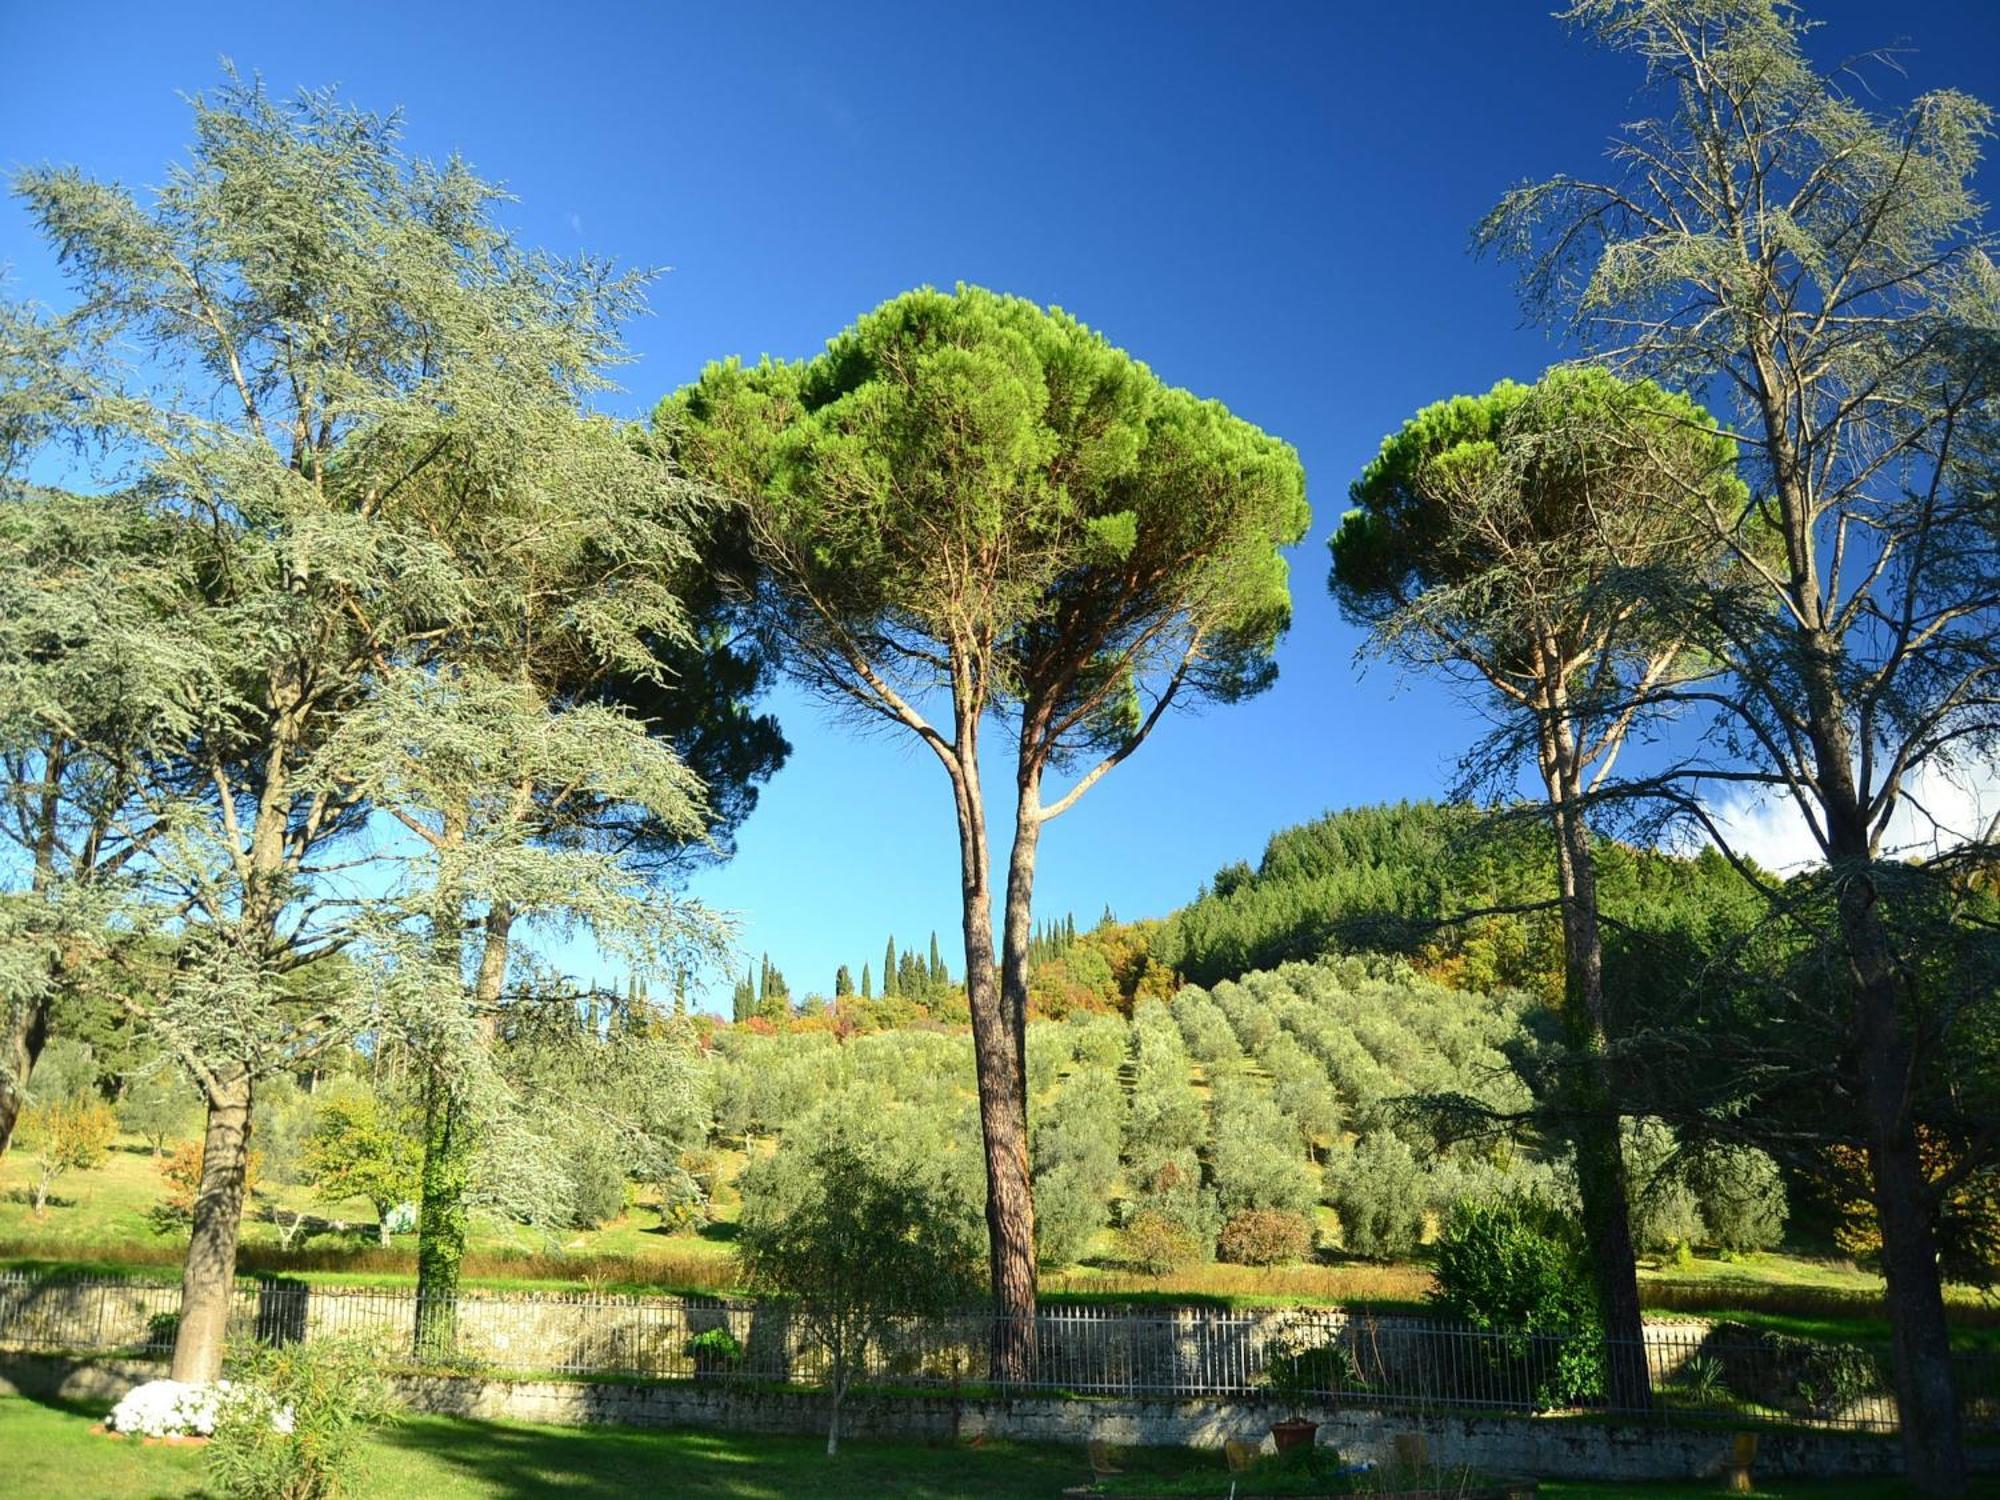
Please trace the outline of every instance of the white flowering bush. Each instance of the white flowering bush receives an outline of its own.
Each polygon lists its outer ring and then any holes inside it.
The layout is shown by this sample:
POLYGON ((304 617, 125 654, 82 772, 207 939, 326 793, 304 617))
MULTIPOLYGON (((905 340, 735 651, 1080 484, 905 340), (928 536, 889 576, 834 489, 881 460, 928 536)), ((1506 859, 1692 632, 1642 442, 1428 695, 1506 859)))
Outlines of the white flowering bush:
POLYGON ((212 1436, 222 1407, 232 1392, 231 1382, 224 1380, 208 1383, 160 1379, 137 1386, 116 1404, 105 1422, 109 1431, 159 1438, 173 1436, 212 1436))

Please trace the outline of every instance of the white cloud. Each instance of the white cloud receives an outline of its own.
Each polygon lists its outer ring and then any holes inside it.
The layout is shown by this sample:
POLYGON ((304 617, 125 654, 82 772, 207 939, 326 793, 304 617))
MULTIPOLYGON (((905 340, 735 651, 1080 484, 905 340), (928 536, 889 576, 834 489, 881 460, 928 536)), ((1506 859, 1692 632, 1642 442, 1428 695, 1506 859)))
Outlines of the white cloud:
MULTIPOLYGON (((1893 815, 1882 844, 1886 856, 1919 857, 1938 854, 1981 836, 2000 810, 2000 767, 1984 764, 1948 769, 1935 765, 1924 767, 1912 781, 1893 815)), ((1772 789, 1732 793, 1711 805, 1711 815, 1730 847, 1766 868, 1788 874, 1820 862, 1820 849, 1792 798, 1772 789)))

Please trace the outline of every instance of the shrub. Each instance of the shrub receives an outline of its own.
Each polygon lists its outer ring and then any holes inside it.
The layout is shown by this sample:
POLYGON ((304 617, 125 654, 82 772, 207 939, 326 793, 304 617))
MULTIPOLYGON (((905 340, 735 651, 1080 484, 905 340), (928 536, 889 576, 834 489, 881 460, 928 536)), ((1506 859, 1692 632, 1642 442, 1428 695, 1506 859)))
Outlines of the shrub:
POLYGON ((1218 1244, 1218 1258, 1224 1261, 1257 1266, 1265 1266, 1306 1259, 1314 1249, 1314 1231, 1311 1222, 1302 1214, 1277 1210, 1252 1210, 1236 1214, 1226 1223, 1218 1244))
POLYGON ((1330 1328, 1309 1314, 1295 1311, 1281 1315, 1269 1341, 1263 1383, 1290 1416, 1296 1418, 1313 1401, 1366 1387, 1353 1351, 1330 1328))
POLYGON ((1120 1257, 1143 1274, 1159 1277, 1200 1260, 1203 1255, 1203 1241, 1175 1216, 1148 1208, 1133 1215, 1119 1232, 1120 1257))
POLYGON ((239 1364, 229 1398, 221 1405, 207 1459, 217 1487, 236 1500, 335 1500, 348 1492, 361 1438, 390 1417, 389 1388, 381 1373, 381 1351, 368 1341, 339 1336, 277 1345, 260 1345, 239 1364))
POLYGON ((1544 1407, 1573 1405, 1603 1392, 1603 1330, 1574 1220, 1532 1196, 1486 1206, 1460 1204, 1454 1209, 1436 1248, 1435 1288, 1429 1299, 1440 1315, 1496 1337, 1480 1343, 1490 1364, 1514 1366, 1544 1407))
POLYGON ((719 1326, 707 1329, 689 1338, 685 1346, 686 1352, 693 1360, 697 1377, 719 1374, 735 1367, 742 1359, 744 1352, 743 1345, 728 1328, 719 1326))
POLYGON ((1786 1192, 1777 1163, 1766 1153, 1751 1147, 1729 1147, 1703 1152, 1690 1166, 1687 1176, 1715 1246, 1737 1253, 1771 1249, 1782 1241, 1788 1209, 1786 1192))

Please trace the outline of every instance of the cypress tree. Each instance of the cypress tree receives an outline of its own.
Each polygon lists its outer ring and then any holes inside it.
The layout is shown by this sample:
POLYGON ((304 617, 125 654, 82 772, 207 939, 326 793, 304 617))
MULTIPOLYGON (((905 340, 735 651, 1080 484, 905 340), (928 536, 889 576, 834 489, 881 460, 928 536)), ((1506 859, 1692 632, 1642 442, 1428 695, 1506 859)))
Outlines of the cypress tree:
POLYGON ((860 998, 864 1000, 872 1000, 871 979, 871 972, 868 964, 864 963, 860 983, 860 998))
POLYGON ((882 994, 886 998, 894 998, 901 994, 897 955, 893 935, 888 941, 885 951, 882 994))
POLYGON ((845 998, 853 994, 853 981, 851 973, 847 965, 843 964, 838 967, 834 983, 834 995, 836 999, 845 998))
POLYGON ((941 957, 937 935, 934 929, 930 935, 929 954, 929 981, 934 988, 943 988, 947 978, 944 962, 941 957))

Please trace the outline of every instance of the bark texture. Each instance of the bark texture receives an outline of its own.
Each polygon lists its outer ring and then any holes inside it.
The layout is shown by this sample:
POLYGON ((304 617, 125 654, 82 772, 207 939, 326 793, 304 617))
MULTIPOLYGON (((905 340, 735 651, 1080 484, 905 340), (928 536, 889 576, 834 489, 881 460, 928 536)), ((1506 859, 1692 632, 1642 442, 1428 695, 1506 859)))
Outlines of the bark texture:
POLYGON ((221 1376, 244 1202, 251 1127, 252 1084, 248 1073, 240 1067, 214 1077, 207 1089, 207 1111, 200 1176, 194 1201, 190 1243, 184 1263, 180 1317, 177 1325, 170 1374, 175 1381, 210 1382, 221 1376))

